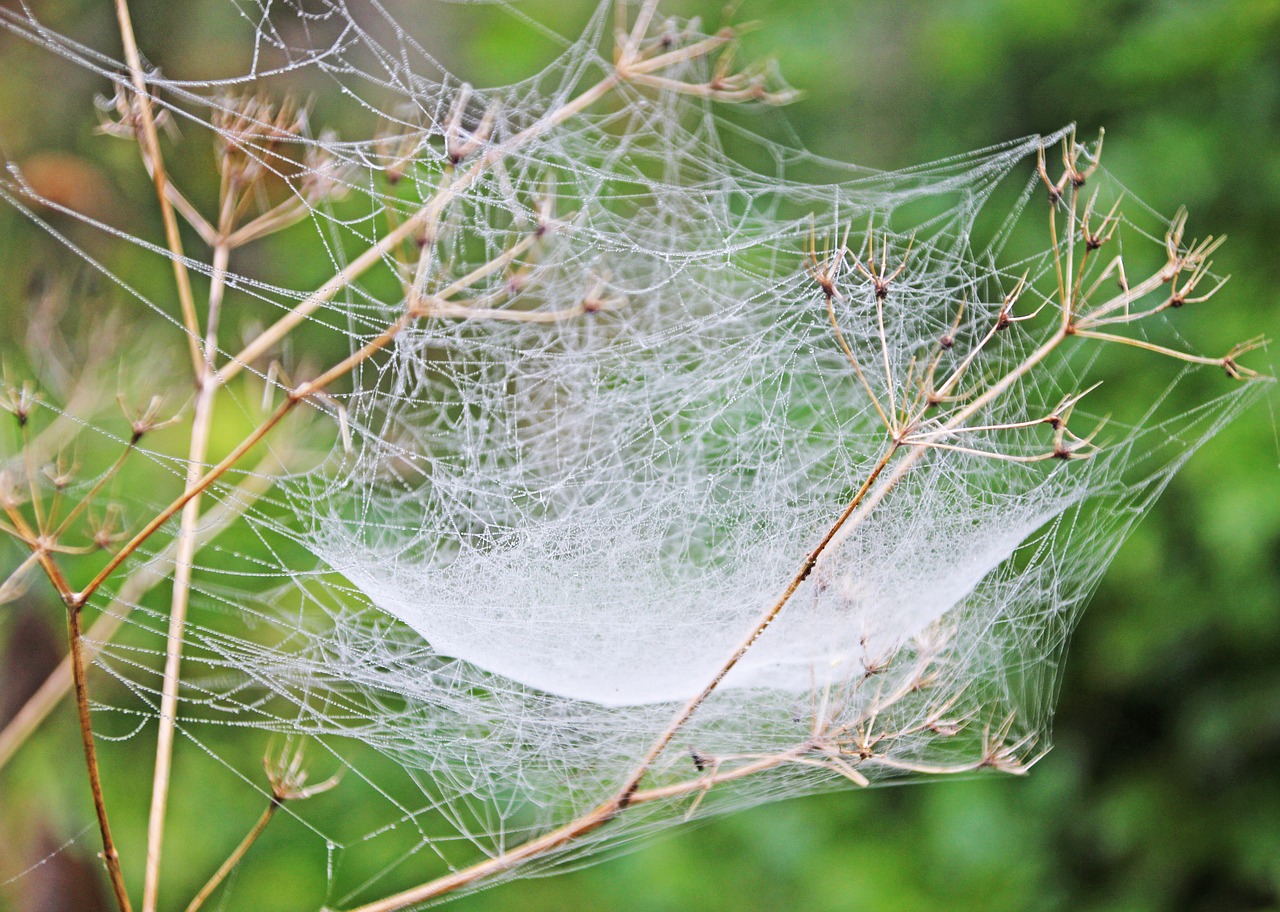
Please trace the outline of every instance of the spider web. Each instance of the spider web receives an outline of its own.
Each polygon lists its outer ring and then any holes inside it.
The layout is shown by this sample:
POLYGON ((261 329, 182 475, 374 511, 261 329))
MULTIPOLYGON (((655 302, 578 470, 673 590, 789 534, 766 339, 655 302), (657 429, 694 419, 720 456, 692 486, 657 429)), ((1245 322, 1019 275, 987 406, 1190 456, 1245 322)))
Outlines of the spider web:
MULTIPOLYGON (((306 128, 280 147, 241 147, 304 207, 314 260, 340 270, 421 210, 472 160, 493 160, 442 205, 417 262, 399 263, 394 251, 307 316, 316 351, 356 352, 398 318, 407 304, 403 277, 417 273, 420 293, 439 296, 470 275, 465 305, 443 302, 307 408, 313 414, 265 445, 279 459, 230 473, 209 491, 214 505, 243 514, 237 539, 199 552, 184 657, 179 728, 191 745, 261 792, 252 765, 269 733, 314 741, 314 766, 350 766, 336 793, 287 808, 327 856, 326 902, 343 906, 498 853, 591 809, 618 788, 681 705, 705 687, 876 468, 890 440, 877 409, 906 402, 932 357, 941 377, 966 365, 970 398, 1033 354, 1052 318, 1017 325, 984 342, 1019 286, 1018 317, 1058 306, 1035 157, 1070 134, 1033 137, 890 174, 842 165, 753 135, 720 106, 680 90, 625 82, 562 122, 554 114, 612 71, 612 8, 603 5, 552 65, 523 83, 479 92, 452 75, 381 5, 265 3, 232 2, 250 52, 244 74, 215 81, 148 74, 156 100, 185 136, 229 135, 234 92, 321 91, 344 136, 306 128), (848 247, 830 315, 803 254, 848 247), (866 378, 861 383, 832 326, 832 316, 866 378), (874 280, 903 265, 881 295, 874 280), (255 477, 269 493, 245 497, 255 477)), ((992 731, 1034 753, 1046 748, 1059 659, 1078 613, 1113 553, 1176 469, 1249 399, 1236 389, 1209 403, 1188 403, 1176 369, 1157 401, 1125 402, 1123 383, 1076 413, 1116 411, 1090 459, 1039 461, 1049 439, 1040 417, 1118 368, 1085 346, 1067 346, 985 408, 963 447, 933 449, 817 560, 780 613, 659 756, 644 782, 657 789, 795 750, 821 728, 879 756, 857 768, 874 783, 980 756, 992 731)), ((115 581, 97 600, 125 629, 99 649, 102 737, 130 740, 157 716, 168 617, 160 604, 115 581)), ((719 785, 647 803, 519 873, 576 863, 679 820, 850 784, 839 766, 798 758, 719 785)), ((287 381, 327 367, 294 347, 253 361, 221 405, 250 427, 287 381)), ((239 272, 233 259, 226 285, 239 313, 267 325, 312 295, 284 270, 239 272)), ((44 29, 29 13, 4 13, 6 28, 119 86, 128 82, 121 62, 44 29)), ((1123 226, 1126 258, 1160 253, 1165 220, 1131 202, 1123 226)), ((171 312, 63 235, 64 242, 155 315, 176 350, 182 328, 171 312)), ((124 565, 119 579, 169 573, 173 527, 124 565)), ((16 168, 0 194, 53 233, 16 168)), ((690 58, 663 73, 674 84, 707 84, 715 59, 690 58)), ((688 47, 705 37, 696 21, 655 24, 657 39, 688 47)), ((146 448, 150 470, 180 487, 186 465, 171 453, 146 448)), ((94 415, 79 432, 125 443, 117 424, 94 415)), ((1099 170, 1100 212, 1124 189, 1099 170)), ((99 224, 124 242, 166 258, 154 242, 99 224)), ((134 491, 138 516, 164 505, 134 491)), ((212 277, 214 266, 191 254, 190 270, 212 277)), ((1144 331, 1163 341, 1174 331, 1160 323, 1144 331)))

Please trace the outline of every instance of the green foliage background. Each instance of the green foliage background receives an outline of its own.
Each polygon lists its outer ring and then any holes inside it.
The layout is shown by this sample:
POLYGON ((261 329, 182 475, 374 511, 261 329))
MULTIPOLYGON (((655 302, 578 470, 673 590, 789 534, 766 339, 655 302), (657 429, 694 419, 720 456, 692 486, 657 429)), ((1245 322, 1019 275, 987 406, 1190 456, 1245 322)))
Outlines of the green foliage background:
MULTIPOLYGON (((777 910, 1116 910, 1244 910, 1280 908, 1280 449, 1272 396, 1217 438, 1188 465, 1115 562, 1077 632, 1066 666, 1053 750, 1026 779, 982 778, 831 795, 763 808, 673 835, 632 854, 576 873, 504 886, 456 901, 455 909, 777 910)), ((1235 277, 1211 308, 1178 315, 1208 351, 1260 333, 1280 334, 1280 3, 1275 0, 951 0, 745 0, 740 15, 763 23, 751 46, 776 53, 790 81, 809 93, 784 118, 814 152, 875 167, 898 168, 1076 121, 1084 135, 1107 128, 1106 163, 1137 195, 1165 212, 1186 203, 1193 234, 1230 234, 1214 265, 1235 277)), ((0 32, 0 145, 13 161, 58 149, 95 164, 97 204, 148 237, 160 237, 153 201, 132 148, 94 135, 86 100, 105 87, 0 32)), ((68 705, 0 776, 0 882, 36 862, 93 819, 68 705)), ((488 85, 527 75, 555 51, 494 7, 432 4, 416 33, 471 80, 488 85)), ((238 798, 185 779, 169 835, 174 873, 168 899, 189 894, 258 812, 238 798)), ((222 44, 211 0, 135 2, 140 44, 170 75, 212 73, 239 52, 222 44)), ((24 601, 0 609, 0 722, 59 655, 62 613, 37 585, 24 601)), ((59 258, 58 248, 6 208, 0 214, 0 346, 13 365, 33 273, 59 258)), ((92 832, 32 875, 0 886, 0 910, 107 909, 86 873, 95 843, 92 832)), ((284 826, 245 863, 238 898, 267 890, 263 908, 299 908, 319 872, 293 855, 284 826)), ((145 806, 152 739, 145 734, 112 751, 105 774, 113 807, 145 806)), ((50 24, 116 53, 110 4, 104 0, 34 3, 50 24)), ((540 2, 519 6, 572 35, 588 4, 540 2)), ((126 859, 140 857, 141 811, 118 815, 126 859)), ((162 263, 138 281, 163 300, 169 275, 162 263)), ((782 137, 780 118, 768 114, 752 126, 782 137)), ((1148 382, 1135 364, 1134 395, 1148 382)), ((411 22, 413 3, 393 5, 411 22)))

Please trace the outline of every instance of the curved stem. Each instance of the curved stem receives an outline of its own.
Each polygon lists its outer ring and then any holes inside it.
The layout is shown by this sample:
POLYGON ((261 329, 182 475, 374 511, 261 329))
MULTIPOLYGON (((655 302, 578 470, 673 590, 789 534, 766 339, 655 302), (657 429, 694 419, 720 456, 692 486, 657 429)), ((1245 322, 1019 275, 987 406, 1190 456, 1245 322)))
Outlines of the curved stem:
POLYGON ((89 709, 79 607, 70 607, 68 611, 68 634, 71 662, 82 743, 97 818, 103 845, 103 856, 119 912, 132 912, 124 882, 118 853, 110 830, 97 760, 89 709))
POLYGON ((185 912, 196 912, 205 902, 238 864, 267 826, 280 806, 280 802, 274 799, 268 805, 254 826, 186 907, 185 912))

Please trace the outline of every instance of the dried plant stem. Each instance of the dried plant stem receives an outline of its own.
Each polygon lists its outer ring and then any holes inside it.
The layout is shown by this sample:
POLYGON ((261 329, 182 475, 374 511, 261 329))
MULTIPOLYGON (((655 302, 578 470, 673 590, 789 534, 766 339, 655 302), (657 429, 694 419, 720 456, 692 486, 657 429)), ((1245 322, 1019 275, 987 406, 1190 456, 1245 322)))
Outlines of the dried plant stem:
POLYGON ((617 801, 609 801, 571 822, 510 851, 398 894, 358 907, 350 912, 393 912, 418 904, 512 869, 527 861, 549 853, 597 829, 614 818, 619 810, 617 801))
MULTIPOLYGON (((172 751, 176 722, 181 656, 194 556, 196 548, 195 528, 199 515, 200 497, 197 491, 183 507, 179 532, 168 628, 150 811, 142 912, 154 912, 156 907, 161 850, 172 760, 172 751)), ((188 489, 199 482, 207 445, 212 398, 202 391, 197 398, 188 469, 188 489)))
MULTIPOLYGON (((179 542, 175 540, 145 565, 138 568, 126 578, 116 597, 86 632, 82 644, 82 656, 87 668, 97 650, 96 644, 108 642, 124 622, 136 602, 168 576, 157 568, 174 560, 179 542)), ((0 768, 4 767, 25 741, 73 686, 70 656, 66 656, 0 733, 0 768)), ((259 464, 225 501, 208 509, 198 523, 198 547, 206 544, 249 508, 272 484, 271 474, 281 468, 281 460, 273 454, 259 464)))
POLYGON ((142 122, 142 141, 145 157, 149 165, 159 201, 166 239, 179 296, 179 301, 193 365, 199 372, 203 359, 199 346, 200 333, 189 275, 186 266, 177 221, 167 188, 168 182, 161 154, 160 144, 129 11, 127 0, 116 0, 116 11, 126 59, 142 122))
POLYGON ((72 669, 81 736, 94 804, 103 845, 103 856, 119 912, 130 912, 131 907, 123 879, 119 857, 110 829, 101 784, 91 723, 86 682, 86 672, 82 646, 81 617, 81 608, 77 606, 68 607, 68 636, 70 648, 70 661, 72 669))
MULTIPOLYGON (((205 456, 215 387, 205 381, 213 346, 201 350, 199 339, 200 330, 176 217, 170 197, 161 148, 128 7, 127 0, 116 0, 117 19, 142 126, 140 141, 156 190, 198 390, 188 464, 188 487, 196 482, 205 456)), ((190 499, 190 510, 184 510, 176 567, 169 647, 167 651, 155 788, 153 794, 143 906, 145 910, 154 910, 158 874, 159 844, 163 818, 163 798, 157 803, 156 794, 167 794, 168 770, 172 736, 172 717, 176 709, 176 680, 194 540, 193 527, 199 515, 198 493, 190 499), (166 707, 170 721, 166 728, 166 707), (173 641, 177 626, 177 646, 173 641)), ((84 673, 77 644, 72 663, 78 690, 83 691, 84 673)), ((113 852, 104 809, 99 815, 109 862, 113 852)), ((118 900, 124 909, 129 902, 117 880, 119 867, 116 859, 113 878, 118 900)), ((88 743, 92 741, 86 710, 81 713, 88 743)), ((83 598, 70 608, 76 616, 84 603, 83 598)), ((210 327, 216 326, 211 298, 210 327)), ((100 789, 95 791, 95 798, 100 800, 100 789)))
POLYGON ((74 595, 65 577, 53 559, 52 549, 46 537, 36 530, 32 529, 20 512, 14 506, 5 506, 5 511, 19 539, 31 549, 33 557, 45 573, 61 599, 69 606, 73 603, 74 595))
POLYGON ((787 751, 757 759, 727 771, 704 775, 670 785, 634 791, 628 805, 636 805, 679 798, 705 791, 717 785, 748 777, 791 763, 799 762, 809 745, 805 744, 787 751))
MULTIPOLYGON (((196 529, 200 516, 200 494, 198 490, 183 506, 178 536, 168 630, 149 821, 142 912, 154 912, 157 901, 165 816, 172 764, 172 752, 176 723, 181 660, 191 581, 197 544, 196 529)), ((206 318, 207 327, 201 362, 197 369, 196 382, 197 387, 187 465, 186 489, 191 490, 201 480, 207 455, 217 385, 213 381, 213 359, 217 350, 217 324, 224 293, 230 248, 224 239, 214 246, 212 281, 206 318)))
POLYGON ((625 46, 624 59, 635 57, 638 52, 641 42, 646 34, 659 5, 659 0, 645 0, 638 12, 625 46))
POLYGON ((252 340, 247 346, 216 372, 211 381, 218 385, 224 385, 257 358, 267 352, 311 314, 379 262, 389 251, 412 234, 418 223, 408 220, 356 258, 286 314, 252 340))
POLYGON ((253 827, 201 889, 187 906, 185 912, 196 912, 239 863, 270 822, 281 805, 274 796, 253 827))
POLYGON ((68 530, 79 515, 90 506, 133 453, 136 445, 137 440, 131 440, 116 460, 107 470, 79 500, 51 533, 50 538, 55 542, 68 530))
POLYGON ((1072 333, 1080 338, 1122 344, 1158 354, 1179 359, 1188 363, 1218 366, 1224 360, 1220 357, 1207 357, 1194 355, 1146 341, 1141 339, 1125 337, 1117 334, 1081 329, 1077 329, 1072 333))
POLYGON ((808 554, 797 571, 779 597, 757 621, 746 637, 723 664, 706 686, 681 709, 649 749, 623 787, 616 800, 620 808, 626 806, 642 780, 657 759, 687 722, 774 621, 789 602, 802 583, 806 580, 829 547, 853 516, 884 470, 891 462, 902 444, 894 440, 877 461, 856 493, 818 543, 808 554))

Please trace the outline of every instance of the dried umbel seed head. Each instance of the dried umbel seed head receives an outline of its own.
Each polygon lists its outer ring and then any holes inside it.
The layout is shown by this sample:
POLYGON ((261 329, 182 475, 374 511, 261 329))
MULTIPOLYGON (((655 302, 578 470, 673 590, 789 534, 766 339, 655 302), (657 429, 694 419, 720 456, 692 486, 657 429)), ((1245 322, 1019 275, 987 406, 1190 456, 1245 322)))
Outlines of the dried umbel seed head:
POLYGON ((451 165, 456 165, 482 148, 492 138, 500 107, 498 100, 490 100, 483 108, 478 120, 472 121, 472 115, 469 109, 473 95, 472 87, 465 83, 459 89, 444 130, 446 156, 451 165))
POLYGON ((20 427, 25 428, 38 402, 34 386, 30 381, 25 381, 19 388, 9 386, 0 400, 0 406, 13 415, 20 427))
POLYGON ((626 306, 628 302, 625 297, 608 293, 608 280, 604 278, 596 278, 582 299, 581 308, 584 314, 594 314, 604 311, 617 310, 626 306))
POLYGON ((430 130, 424 125, 422 111, 415 105, 405 105, 399 107, 383 118, 374 137, 373 148, 374 159, 386 182, 394 187, 412 172, 418 159, 423 156, 430 139, 430 130))
POLYGON ((131 431, 130 442, 131 446, 138 443, 144 436, 152 432, 175 424, 180 418, 176 414, 168 419, 160 420, 159 415, 164 403, 163 397, 156 395, 152 396, 146 406, 140 409, 131 409, 121 394, 117 399, 118 404, 129 423, 131 431))
MULTIPOLYGON (((95 100, 99 121, 98 133, 136 141, 142 133, 144 120, 141 111, 140 100, 134 91, 118 84, 111 98, 99 95, 95 100)), ((173 137, 177 137, 177 126, 169 110, 156 104, 153 98, 151 105, 155 125, 173 137)))
POLYGON ((307 786, 309 772, 306 767, 305 744, 300 742, 293 750, 288 740, 278 752, 268 751, 262 761, 271 789, 273 800, 277 803, 301 800, 329 791, 338 785, 342 778, 342 770, 322 782, 307 786))
POLYGON ((1074 128, 1062 146, 1063 173, 1056 182, 1050 179, 1043 146, 1038 153, 1037 170, 1042 183, 1047 189, 1050 203, 1056 205, 1063 200, 1068 183, 1075 191, 1081 189, 1099 166, 1104 134, 1100 129, 1098 140, 1091 151, 1083 144, 1076 141, 1074 128), (1082 159, 1089 163, 1082 169, 1079 165, 1082 159))
POLYGON ((57 491, 64 491, 74 480, 75 474, 79 467, 69 463, 64 454, 60 454, 54 463, 46 464, 41 471, 57 491))
POLYGON ((308 122, 307 111, 290 98, 277 102, 263 95, 228 95, 213 108, 211 122, 216 134, 215 150, 221 169, 231 184, 243 186, 261 180, 265 174, 291 169, 294 142, 307 134, 308 122))
POLYGON ((119 504, 109 504, 104 512, 100 515, 91 514, 88 519, 93 545, 100 550, 110 550, 125 538, 123 512, 119 504))

